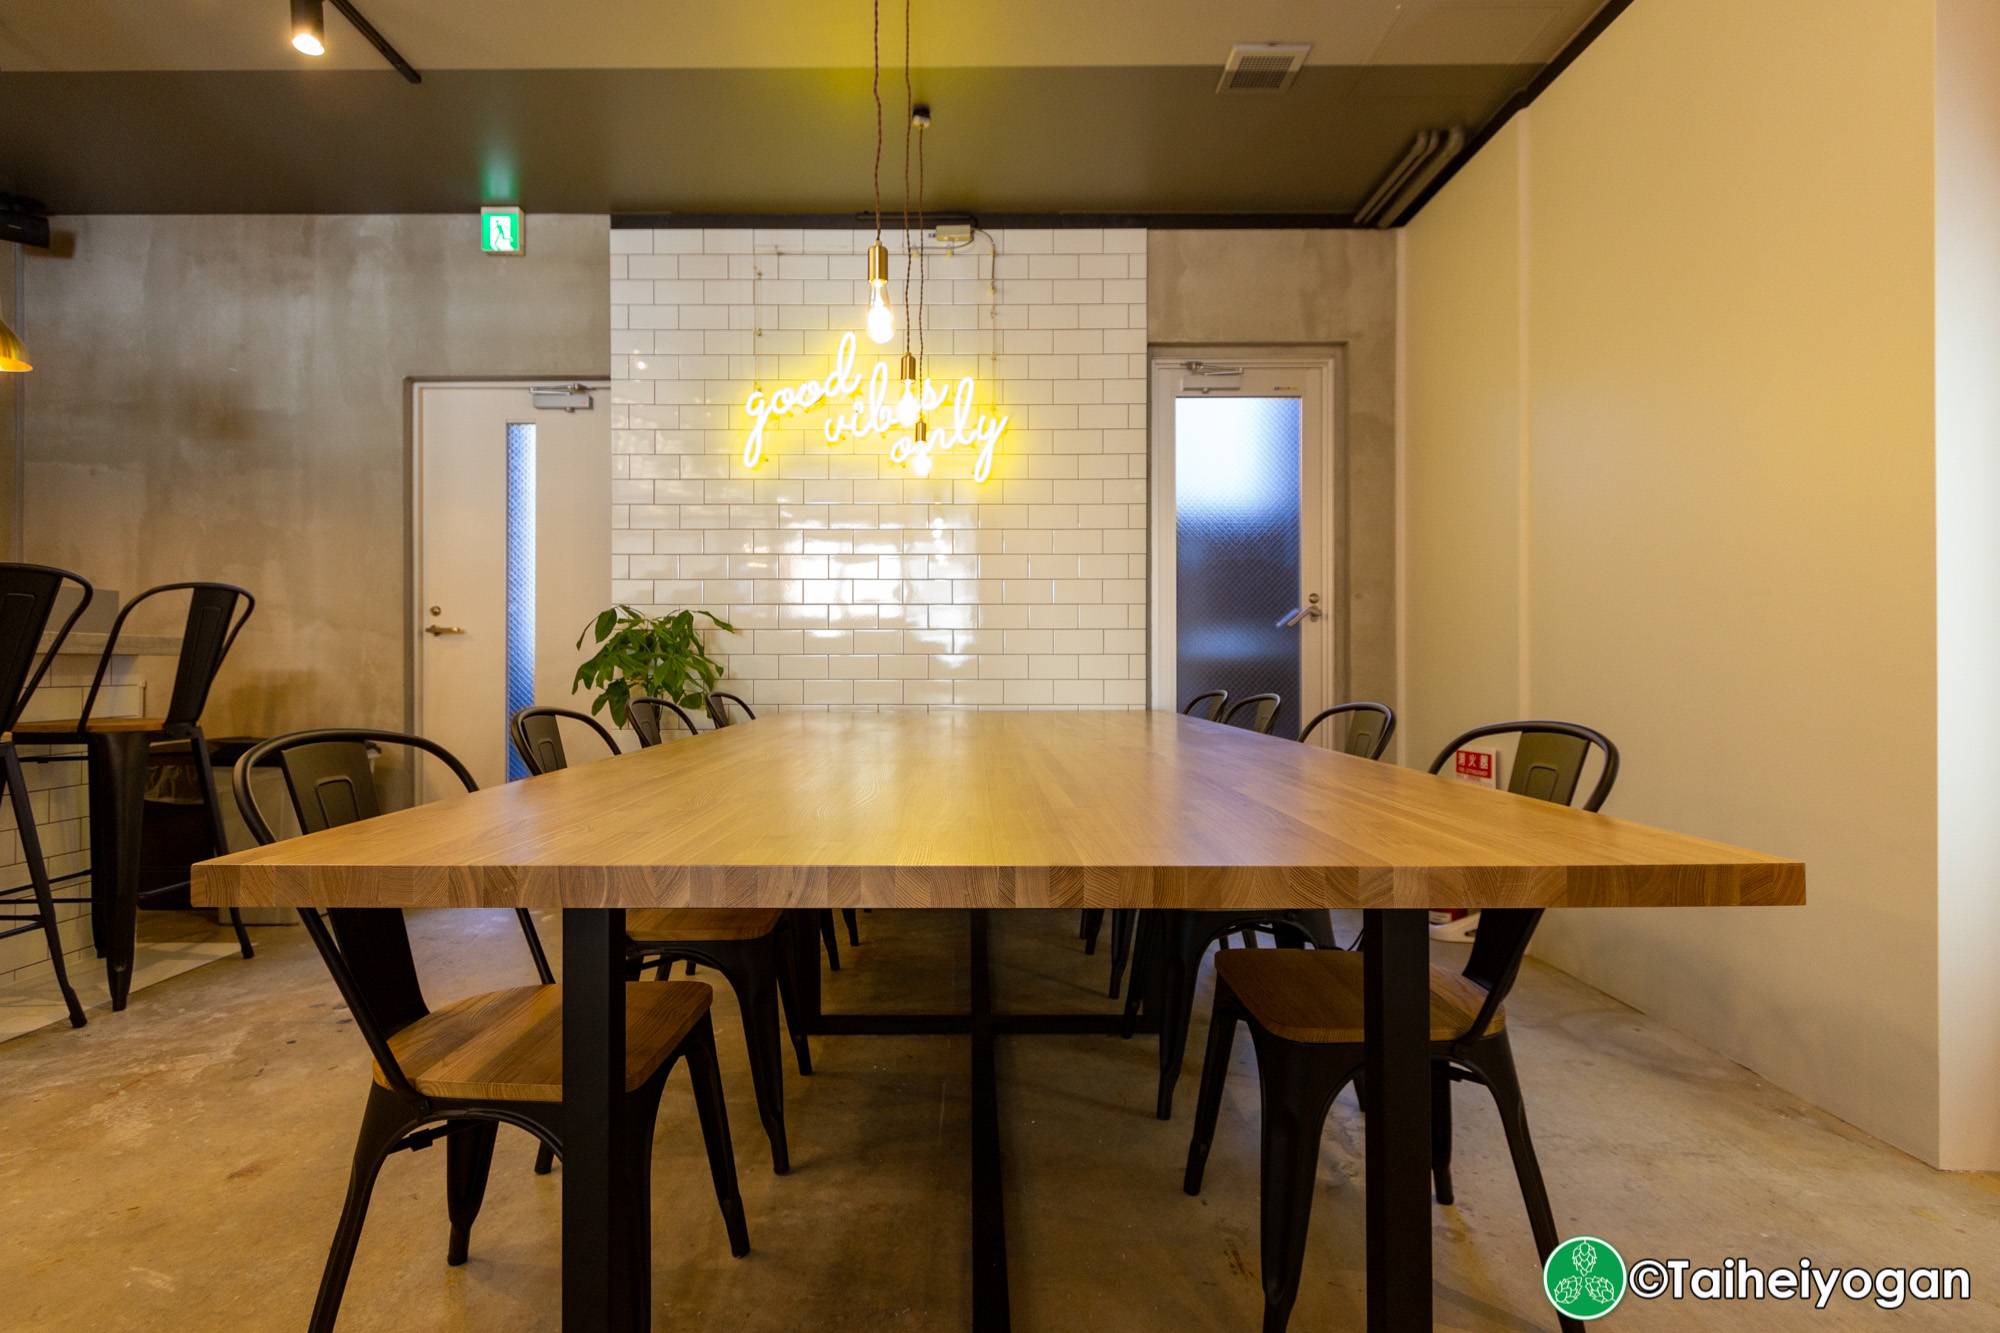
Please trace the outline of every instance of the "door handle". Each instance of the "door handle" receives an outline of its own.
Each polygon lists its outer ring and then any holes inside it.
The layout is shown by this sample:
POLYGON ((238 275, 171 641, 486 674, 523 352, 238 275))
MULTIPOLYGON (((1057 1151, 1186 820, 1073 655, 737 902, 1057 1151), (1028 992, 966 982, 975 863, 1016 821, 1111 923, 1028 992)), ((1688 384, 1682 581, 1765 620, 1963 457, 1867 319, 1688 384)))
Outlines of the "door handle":
POLYGON ((1318 605, 1319 596, 1315 594, 1310 596, 1307 605, 1296 608, 1287 615, 1276 622, 1275 627, 1281 629, 1295 627, 1303 620, 1319 621, 1325 615, 1318 605))
POLYGON ((467 632, 461 627, 450 627, 433 624, 425 627, 424 632, 434 636, 457 635, 463 635, 467 632))

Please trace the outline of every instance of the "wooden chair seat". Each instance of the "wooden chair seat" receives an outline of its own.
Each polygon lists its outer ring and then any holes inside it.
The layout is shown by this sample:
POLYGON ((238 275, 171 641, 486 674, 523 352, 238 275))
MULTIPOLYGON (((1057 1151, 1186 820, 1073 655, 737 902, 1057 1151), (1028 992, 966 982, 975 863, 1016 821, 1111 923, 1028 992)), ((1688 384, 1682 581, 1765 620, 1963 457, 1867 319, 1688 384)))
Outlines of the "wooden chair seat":
POLYGON ((758 939, 777 929, 784 915, 781 909, 649 909, 628 911, 626 915, 626 933, 634 942, 725 941, 758 939))
MULTIPOLYGON (((1255 949, 1227 949, 1216 954, 1216 975, 1258 1024, 1280 1038, 1306 1044, 1361 1044, 1364 1040, 1363 955, 1345 950, 1255 949)), ((1431 1040, 1453 1041, 1468 1032, 1486 998, 1486 991, 1462 974, 1431 966, 1431 1040)), ((1496 1013, 1487 1031, 1497 1032, 1505 1029, 1504 1008, 1496 1013)))
MULTIPOLYGON (((415 1090, 428 1097, 555 1103, 562 1101, 562 985, 519 987, 470 997, 427 1014, 388 1039, 391 1050, 415 1090)), ((711 1007, 712 990, 700 982, 629 982, 626 987, 626 1091, 636 1090, 657 1072, 711 1007)), ((387 1088, 387 1079, 377 1064, 374 1081, 387 1088)))

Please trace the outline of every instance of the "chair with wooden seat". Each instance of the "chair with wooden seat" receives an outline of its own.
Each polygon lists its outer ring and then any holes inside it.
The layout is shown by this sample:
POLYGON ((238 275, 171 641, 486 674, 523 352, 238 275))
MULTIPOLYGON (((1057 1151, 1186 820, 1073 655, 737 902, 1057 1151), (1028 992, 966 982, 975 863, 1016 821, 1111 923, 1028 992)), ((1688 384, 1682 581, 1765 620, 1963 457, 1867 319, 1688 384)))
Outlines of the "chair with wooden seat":
POLYGON ((1316 714, 1301 732, 1299 742, 1307 743, 1319 727, 1333 719, 1343 717, 1348 718, 1346 738, 1334 747, 1343 753, 1374 760, 1380 759, 1395 731, 1396 721, 1394 711, 1387 705, 1373 702, 1357 701, 1335 705, 1316 714))
POLYGON ((1271 735, 1284 706, 1281 695, 1273 693, 1264 693, 1247 696, 1232 703, 1219 719, 1224 725, 1243 727, 1262 735, 1271 735), (1247 714, 1244 721, 1239 723, 1238 716, 1247 714))
POLYGON ((630 699, 626 705, 628 721, 639 740, 641 748, 650 748, 666 741, 689 738, 700 733, 694 721, 678 704, 670 700, 650 696, 630 699))
POLYGON ((1202 717, 1210 721, 1218 721, 1229 700, 1229 691, 1221 689, 1200 693, 1190 699, 1181 711, 1185 715, 1202 717))
POLYGON ((0 890, 0 940, 40 929, 49 953, 55 980, 73 1028, 85 1026, 88 1020, 68 977, 55 908, 57 903, 79 903, 88 899, 54 897, 15 735, 21 712, 46 674, 66 638, 94 597, 92 585, 78 575, 51 567, 20 563, 0 563, 0 709, 0 781, 6 788, 30 883, 0 890), (57 629, 38 666, 34 660, 65 583, 75 584, 81 593, 76 605, 57 629))
POLYGON ((712 690, 706 695, 705 708, 717 729, 757 719, 755 713, 744 700, 733 694, 712 690))
MULTIPOLYGON (((150 741, 186 741, 194 758, 215 855, 227 854, 228 843, 209 745, 199 721, 225 658, 255 609, 255 597, 243 588, 219 582, 190 581, 161 585, 145 590, 120 609, 110 629, 78 718, 25 724, 21 729, 39 743, 95 743, 107 732, 144 732, 150 741), (141 606, 157 596, 184 591, 190 594, 171 692, 163 718, 95 718, 94 712, 128 619, 141 606)), ((111 931, 125 927, 112 921, 116 906, 93 893, 93 924, 98 930, 100 953, 111 931)), ((232 908, 229 915, 242 957, 251 958, 255 953, 238 909, 232 908)), ((146 898, 185 892, 187 880, 151 889, 146 898)))
MULTIPOLYGON (((481 994, 432 1010, 423 997, 401 909, 300 909, 300 916, 374 1057, 374 1073, 351 1168, 348 1190, 309 1326, 313 1333, 330 1333, 336 1321, 376 1179, 388 1156, 445 1139, 449 1265, 466 1262, 471 1228, 482 1206, 499 1126, 512 1125, 536 1136, 545 1152, 560 1153, 565 1129, 562 1082, 562 986, 552 984, 530 921, 525 923, 543 984, 481 994)), ((749 1250, 709 1012, 713 993, 705 984, 681 981, 626 984, 626 1108, 630 1156, 649 1183, 633 1193, 633 1309, 650 1311, 650 1163, 655 1124, 665 1082, 676 1061, 687 1061, 713 1180, 733 1255, 749 1250)), ((235 790, 245 821, 261 844, 275 839, 248 777, 253 768, 268 761, 281 768, 301 828, 308 833, 370 817, 378 809, 363 743, 372 740, 410 745, 439 757, 471 791, 474 781, 448 752, 418 737, 363 730, 325 730, 282 736, 255 746, 237 761, 235 790)))
MULTIPOLYGON (((674 960, 714 967, 728 981, 738 1000, 759 1116, 770 1142, 774 1172, 784 1175, 790 1169, 783 1101, 783 1067, 779 1020, 781 1007, 802 1076, 812 1073, 808 1037, 793 993, 795 917, 783 909, 634 909, 626 913, 628 969, 635 978, 651 965, 664 981, 674 960)), ((540 775, 567 767, 567 755, 555 728, 562 717, 583 722, 592 727, 614 755, 618 748, 609 733, 586 715, 548 706, 532 706, 517 710, 509 726, 514 746, 532 775, 540 775)))
MULTIPOLYGON (((1256 1050, 1261 1102, 1261 1258, 1265 1302, 1264 1333, 1282 1333, 1299 1288, 1324 1123, 1337 1093, 1360 1075, 1365 1059, 1364 956, 1350 951, 1231 950, 1215 959, 1215 1000, 1184 1181, 1185 1192, 1198 1195, 1216 1127, 1237 1022, 1249 1026, 1256 1050)), ((1560 1239, 1532 1143, 1508 1034, 1504 1004, 1543 912, 1539 909, 1485 910, 1463 973, 1431 967, 1432 1150, 1436 1199, 1443 1206, 1453 1203, 1451 1083, 1476 1082, 1490 1090, 1498 1109, 1540 1257, 1545 1262, 1560 1239)), ((1510 791, 1535 798, 1570 804, 1592 745, 1603 750, 1603 770, 1583 809, 1598 811, 1615 783, 1620 763, 1615 745, 1594 730, 1568 723, 1536 721, 1478 727, 1447 744, 1430 769, 1435 774, 1461 746, 1488 735, 1520 734, 1510 791)), ((1581 1333, 1578 1321, 1560 1315, 1564 1333, 1581 1333)))

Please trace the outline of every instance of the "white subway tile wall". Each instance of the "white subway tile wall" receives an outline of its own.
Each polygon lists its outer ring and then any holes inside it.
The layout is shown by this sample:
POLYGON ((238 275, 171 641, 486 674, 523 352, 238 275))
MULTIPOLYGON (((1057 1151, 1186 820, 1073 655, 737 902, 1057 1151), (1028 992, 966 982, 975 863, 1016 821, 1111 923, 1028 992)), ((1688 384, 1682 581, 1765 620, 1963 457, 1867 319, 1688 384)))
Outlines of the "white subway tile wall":
POLYGON ((709 637, 735 691, 757 708, 1143 708, 1146 688, 1146 233, 1141 229, 996 230, 951 253, 930 240, 921 249, 929 378, 946 386, 969 374, 978 381, 978 410, 1008 417, 987 483, 972 482, 973 449, 939 454, 928 477, 890 461, 890 438, 824 442, 825 407, 767 427, 765 460, 754 471, 742 463, 748 393, 826 376, 843 332, 858 333, 863 375, 883 356, 893 378, 916 290, 900 231, 885 231, 898 336, 879 349, 862 333, 870 230, 614 230, 610 233, 613 390, 613 597, 651 611, 704 608, 736 627, 709 637))

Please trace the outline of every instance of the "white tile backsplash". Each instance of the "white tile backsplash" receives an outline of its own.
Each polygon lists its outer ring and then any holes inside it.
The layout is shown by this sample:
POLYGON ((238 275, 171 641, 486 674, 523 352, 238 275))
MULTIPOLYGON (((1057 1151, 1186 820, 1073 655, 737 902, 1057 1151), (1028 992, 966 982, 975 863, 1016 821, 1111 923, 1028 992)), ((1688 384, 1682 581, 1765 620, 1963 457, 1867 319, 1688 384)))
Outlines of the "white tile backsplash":
POLYGON ((843 332, 857 331, 864 376, 880 356, 894 375, 905 319, 903 234, 885 231, 899 335, 879 350, 865 336, 867 231, 613 230, 613 596, 651 611, 706 608, 736 627, 710 640, 737 691, 758 708, 1144 707, 1146 670, 1146 243, 1144 230, 999 230, 952 255, 933 248, 924 255, 927 373, 940 385, 975 376, 978 412, 1009 416, 987 483, 972 482, 973 450, 939 454, 928 477, 891 461, 888 440, 824 442, 825 408, 769 424, 761 466, 743 466, 747 395, 826 374, 843 332))

